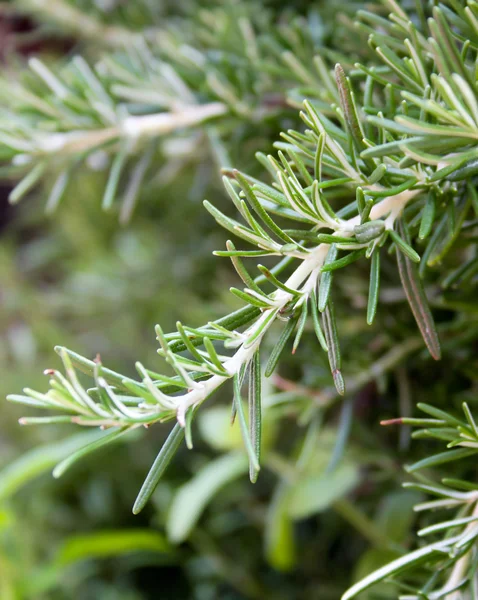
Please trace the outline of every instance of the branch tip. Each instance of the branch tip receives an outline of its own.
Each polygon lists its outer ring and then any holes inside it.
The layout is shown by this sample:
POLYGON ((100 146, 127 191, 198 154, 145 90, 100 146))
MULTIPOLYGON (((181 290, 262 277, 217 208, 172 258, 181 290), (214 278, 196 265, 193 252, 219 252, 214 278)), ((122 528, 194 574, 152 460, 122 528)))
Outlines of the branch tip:
POLYGON ((384 426, 393 425, 400 425, 404 423, 403 418, 399 417, 401 418, 397 418, 386 420, 384 420, 380 421, 380 425, 384 426))

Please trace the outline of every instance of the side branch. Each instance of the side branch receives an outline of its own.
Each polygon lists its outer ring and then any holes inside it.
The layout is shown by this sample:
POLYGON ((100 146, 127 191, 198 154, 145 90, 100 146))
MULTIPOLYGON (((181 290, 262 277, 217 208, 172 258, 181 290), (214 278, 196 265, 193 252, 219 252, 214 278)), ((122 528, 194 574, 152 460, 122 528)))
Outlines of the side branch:
MULTIPOLYGON (((309 293, 313 287, 324 263, 330 244, 322 243, 317 246, 307 257, 285 283, 288 288, 298 289, 313 272, 315 281, 308 279, 305 292, 309 293)), ((173 398, 177 406, 177 417, 180 424, 185 427, 185 415, 189 408, 200 404, 216 389, 226 381, 228 377, 215 375, 204 382, 199 382, 196 388, 181 396, 173 398)), ((370 215, 372 219, 378 219, 387 215, 397 218, 409 202, 420 193, 420 190, 408 190, 394 196, 386 197, 373 207, 370 215)), ((271 320, 258 337, 252 346, 247 347, 243 344, 232 357, 225 362, 224 366, 231 378, 239 373, 243 365, 250 361, 262 338, 273 320, 271 320)), ((243 335, 248 337, 261 330, 268 318, 270 311, 274 310, 277 313, 287 305, 293 297, 290 293, 278 289, 273 296, 273 308, 264 309, 262 316, 243 335)), ((360 217, 356 216, 342 223, 342 228, 336 231, 333 235, 338 237, 350 235, 356 225, 360 224, 360 217)), ((393 225, 393 221, 389 222, 393 225)))
POLYGON ((55 153, 72 154, 92 150, 96 147, 116 139, 127 138, 134 140, 144 137, 157 137, 167 135, 181 128, 197 126, 207 120, 224 115, 228 110, 225 104, 219 103, 210 103, 210 104, 190 106, 181 106, 180 110, 141 116, 127 116, 115 126, 102 129, 88 130, 49 134, 40 138, 36 144, 39 153, 55 153))

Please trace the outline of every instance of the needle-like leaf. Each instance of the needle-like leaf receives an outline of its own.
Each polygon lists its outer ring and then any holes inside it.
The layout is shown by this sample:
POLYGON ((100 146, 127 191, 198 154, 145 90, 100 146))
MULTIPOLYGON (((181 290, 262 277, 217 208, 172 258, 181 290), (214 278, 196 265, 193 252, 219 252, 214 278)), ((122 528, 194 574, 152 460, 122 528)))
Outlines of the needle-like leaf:
POLYGON ((288 321, 281 334, 271 353, 265 369, 265 376, 270 377, 275 369, 287 342, 291 336, 296 326, 297 322, 296 318, 291 317, 288 321))
POLYGON ((162 447, 149 472, 139 492, 133 507, 133 514, 137 514, 141 512, 153 493, 172 459, 183 442, 185 435, 185 430, 178 422, 172 430, 162 447))
POLYGON ((330 299, 323 313, 323 323, 328 352, 329 363, 335 386, 339 395, 345 395, 345 385, 341 370, 341 356, 334 308, 333 303, 330 299))
POLYGON ((370 326, 375 318, 377 307, 379 294, 380 280, 380 252, 379 248, 376 248, 372 255, 371 260, 370 280, 369 287, 369 292, 367 308, 367 322, 370 326))
MULTIPOLYGON (((397 248, 396 254, 398 267, 401 281, 409 304, 421 333, 430 353, 435 360, 439 360, 441 356, 440 344, 434 321, 417 267, 410 259, 397 248)), ((400 224, 402 236, 406 235, 404 225, 400 224)))
MULTIPOLYGON (((258 463, 260 464, 261 452, 262 418, 262 397, 261 374, 260 351, 256 351, 251 361, 249 369, 249 397, 248 401, 249 407, 249 422, 251 443, 258 463)), ((259 470, 255 464, 250 464, 250 479, 253 484, 257 481, 259 470)))
POLYGON ((235 409, 234 414, 237 414, 244 444, 249 460, 249 470, 250 474, 256 474, 259 472, 260 468, 258 457, 256 453, 256 449, 251 438, 250 431, 246 419, 242 402, 241 391, 241 383, 238 376, 235 376, 233 380, 234 394, 234 405, 235 409))

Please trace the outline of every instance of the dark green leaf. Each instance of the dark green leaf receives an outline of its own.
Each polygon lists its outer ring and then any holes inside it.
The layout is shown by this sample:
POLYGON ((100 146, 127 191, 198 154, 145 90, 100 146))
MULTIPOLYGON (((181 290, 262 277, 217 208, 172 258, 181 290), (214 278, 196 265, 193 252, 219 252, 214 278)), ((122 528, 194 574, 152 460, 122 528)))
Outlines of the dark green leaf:
MULTIPOLYGON (((397 249, 397 260, 400 277, 407 299, 423 338, 432 356, 435 360, 439 360, 441 356, 440 344, 436 330, 434 321, 418 271, 415 265, 410 259, 397 249)), ((402 230, 402 235, 406 235, 403 225, 399 225, 402 230)))
POLYGON ((456 449, 451 449, 447 451, 427 457, 405 468, 409 472, 413 472, 424 468, 428 468, 436 466, 475 455, 478 451, 478 449, 473 449, 460 448, 456 449))
POLYGON ((375 317, 378 302, 380 281, 380 252, 379 248, 376 248, 371 257, 371 268, 370 275, 369 292, 367 308, 367 323, 371 326, 375 317))
POLYGON ((341 106, 346 120, 347 126, 356 147, 359 151, 364 149, 365 147, 363 140, 364 136, 359 120, 355 103, 351 89, 350 82, 346 76, 341 64, 336 64, 335 69, 335 75, 338 88, 341 106))
POLYGON ((273 373, 276 367, 280 357, 286 345, 294 330, 297 323, 297 319, 292 317, 288 321, 281 334, 278 341, 274 347, 269 358, 265 371, 265 376, 268 377, 273 373))
POLYGON ((354 233, 356 238, 359 243, 367 243, 377 238, 383 233, 385 229, 385 223, 381 220, 375 220, 373 221, 369 221, 362 224, 354 227, 354 233))
POLYGON ((427 238, 431 230, 434 221, 436 209, 435 198, 431 192, 427 197, 421 220, 419 232, 418 237, 422 240, 427 238))
POLYGON ((231 287, 230 290, 231 293, 249 304, 255 306, 259 308, 270 308, 271 304, 266 300, 261 300, 257 297, 250 294, 246 292, 233 287, 231 287))
MULTIPOLYGON (((329 298, 330 290, 333 276, 331 272, 323 272, 320 277, 319 289, 318 306, 320 312, 324 311, 327 305, 329 298)), ((335 261, 338 251, 336 245, 332 244, 329 249, 327 256, 325 260, 324 265, 325 266, 335 261)))
POLYGON ((399 250, 407 257, 412 261, 416 263, 420 262, 420 257, 410 245, 404 241, 400 235, 393 230, 389 230, 390 237, 392 238, 396 245, 399 250))
POLYGON ((239 421, 242 436, 244 444, 249 460, 249 469, 250 473, 258 473, 260 469, 259 462, 250 435, 244 412, 244 408, 242 403, 241 390, 241 384, 237 375, 233 378, 234 396, 234 405, 239 421))
POLYGON ((113 161, 105 191, 102 202, 102 208, 105 210, 109 210, 113 203, 117 190, 122 172, 126 164, 129 152, 129 145, 125 144, 116 155, 113 161))
MULTIPOLYGON (((462 225, 471 204, 471 198, 472 194, 477 192, 471 191, 473 186, 469 185, 465 192, 458 200, 455 207, 450 204, 450 208, 454 209, 454 220, 450 219, 450 215, 445 213, 439 223, 436 227, 425 252, 423 256, 423 261, 422 270, 425 264, 431 267, 439 264, 448 252, 456 240, 461 230, 462 225)), ((453 203, 454 199, 448 197, 448 203, 453 203)))
POLYGON ((321 346, 326 353, 328 350, 327 344, 320 324, 317 296, 313 290, 311 300, 311 309, 313 320, 314 330, 321 346))
POLYGON ((172 551, 162 533, 148 529, 133 529, 135 530, 103 531, 95 533, 76 535, 67 539, 58 552, 55 558, 55 564, 68 565, 81 561, 119 556, 125 554, 129 555, 134 552, 151 552, 168 553, 172 551))
POLYGON ((305 298, 301 307, 301 313, 299 318, 297 332, 294 341, 293 345, 292 354, 295 354, 296 351, 301 339, 306 323, 308 312, 308 303, 305 298))
MULTIPOLYGON (((249 395, 248 399, 249 411, 249 420, 250 436, 253 449, 257 458, 257 461, 260 465, 261 449, 262 415, 262 406, 261 371, 260 354, 258 349, 251 360, 249 371, 249 395)), ((252 483, 256 482, 259 470, 252 463, 250 466, 250 479, 252 483)))
POLYGON ((321 269, 322 273, 336 270, 342 268, 351 264, 365 255, 367 249, 363 248, 350 252, 345 256, 340 259, 328 263, 324 265, 321 269))

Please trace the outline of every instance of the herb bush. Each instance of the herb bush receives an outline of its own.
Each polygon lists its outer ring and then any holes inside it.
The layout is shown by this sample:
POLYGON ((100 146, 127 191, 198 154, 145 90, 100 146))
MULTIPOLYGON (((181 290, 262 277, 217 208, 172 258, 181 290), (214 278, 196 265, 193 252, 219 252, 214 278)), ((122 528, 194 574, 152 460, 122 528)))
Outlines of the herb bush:
POLYGON ((478 487, 473 459, 478 449, 478 428, 474 417, 476 396, 478 168, 478 5, 474 0, 349 2, 337 7, 327 2, 200 2, 17 0, 2 7, 6 38, 1 89, 0 149, 3 175, 11 207, 5 211, 1 251, 4 373, 2 385, 11 404, 3 407, 0 435, 4 466, 0 478, 0 598, 286 598, 467 600, 478 597, 478 487), (149 327, 157 321, 155 349, 149 327))

